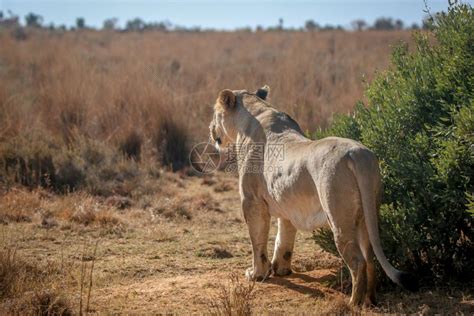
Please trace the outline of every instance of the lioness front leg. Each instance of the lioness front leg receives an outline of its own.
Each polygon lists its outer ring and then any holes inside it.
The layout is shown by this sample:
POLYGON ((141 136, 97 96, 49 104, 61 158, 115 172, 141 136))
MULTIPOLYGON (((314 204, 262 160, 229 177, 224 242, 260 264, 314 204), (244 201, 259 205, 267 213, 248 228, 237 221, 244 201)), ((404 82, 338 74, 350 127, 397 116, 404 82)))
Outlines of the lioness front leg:
POLYGON ((249 280, 254 280, 261 281, 270 276, 271 268, 267 253, 267 246, 270 222, 270 216, 266 205, 263 201, 259 201, 244 199, 242 203, 242 207, 245 219, 248 226, 250 238, 251 239, 253 254, 253 263, 252 268, 247 269, 246 276, 249 280))
POLYGON ((272 269, 275 275, 283 276, 291 274, 291 260, 293 253, 294 242, 296 233, 296 229, 291 222, 285 219, 279 218, 278 221, 278 231, 275 243, 275 248, 273 257, 272 262, 272 269))

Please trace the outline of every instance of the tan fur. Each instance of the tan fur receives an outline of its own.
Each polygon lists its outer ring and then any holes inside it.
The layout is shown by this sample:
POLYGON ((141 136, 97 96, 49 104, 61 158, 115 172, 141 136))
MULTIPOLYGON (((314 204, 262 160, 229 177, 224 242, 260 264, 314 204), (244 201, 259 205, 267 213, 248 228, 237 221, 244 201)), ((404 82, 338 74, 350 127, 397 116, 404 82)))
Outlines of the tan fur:
MULTIPOLYGON (((214 117, 210 127, 212 140, 219 140, 218 149, 236 145, 239 171, 239 186, 244 217, 248 226, 253 250, 253 265, 245 273, 250 280, 263 280, 272 274, 283 275, 291 273, 291 261, 296 230, 312 231, 327 224, 332 229, 338 250, 351 272, 353 289, 351 304, 375 303, 375 277, 373 250, 388 276, 397 283, 400 272, 388 263, 380 244, 377 220, 378 201, 381 190, 380 174, 376 157, 372 152, 361 144, 349 139, 331 137, 315 141, 306 138, 296 122, 257 96, 244 90, 234 91, 235 99, 229 95, 229 90, 223 90, 216 101, 214 117), (272 262, 268 260, 267 243, 271 215, 278 218, 278 231, 272 262), (262 148, 264 155, 255 160, 262 148), (284 153, 278 155, 278 149, 284 153)), ((266 97, 266 93, 258 93, 261 97, 266 97)))

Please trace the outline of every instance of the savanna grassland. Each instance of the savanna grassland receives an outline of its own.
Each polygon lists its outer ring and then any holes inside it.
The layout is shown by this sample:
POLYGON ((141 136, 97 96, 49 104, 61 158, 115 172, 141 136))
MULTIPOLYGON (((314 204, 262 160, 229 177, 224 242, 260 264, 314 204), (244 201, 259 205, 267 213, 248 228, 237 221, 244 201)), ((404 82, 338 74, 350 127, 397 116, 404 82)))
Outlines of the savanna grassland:
MULTIPOLYGON (((363 96, 363 78, 370 80, 376 71, 383 71, 388 65, 391 46, 401 40, 411 42, 410 33, 404 31, 328 32, 167 32, 124 33, 100 31, 55 32, 27 30, 26 37, 18 40, 10 30, 0 31, 0 313, 34 314, 129 313, 227 313, 231 308, 234 313, 361 313, 472 313, 473 295, 461 289, 431 288, 412 294, 393 288, 381 290, 378 307, 353 310, 348 306, 350 287, 343 274, 341 260, 317 248, 310 233, 298 233, 294 259, 294 274, 284 278, 272 278, 263 283, 249 284, 242 276, 251 262, 251 247, 240 206, 236 174, 220 172, 203 177, 188 167, 188 153, 193 144, 207 140, 213 103, 219 91, 226 88, 253 90, 265 84, 271 87, 271 101, 298 121, 304 130, 311 132, 328 125, 334 113, 348 113, 363 96)), ((273 248, 275 226, 273 222, 269 250, 273 248)))
POLYGON ((270 84, 272 101, 297 119, 306 131, 326 126, 334 112, 348 112, 362 96, 364 77, 370 79, 375 71, 385 68, 392 45, 401 40, 410 41, 410 33, 402 31, 384 32, 286 32, 186 33, 168 32, 133 33, 85 32, 33 33, 24 41, 17 41, 7 32, 2 32, 0 38, 2 123, 1 137, 7 137, 33 129, 40 129, 66 141, 69 136, 68 131, 75 128, 79 134, 109 142, 117 141, 134 131, 145 137, 153 133, 162 119, 170 117, 185 128, 191 138, 207 139, 207 125, 217 93, 224 88, 253 90, 265 84, 270 84))

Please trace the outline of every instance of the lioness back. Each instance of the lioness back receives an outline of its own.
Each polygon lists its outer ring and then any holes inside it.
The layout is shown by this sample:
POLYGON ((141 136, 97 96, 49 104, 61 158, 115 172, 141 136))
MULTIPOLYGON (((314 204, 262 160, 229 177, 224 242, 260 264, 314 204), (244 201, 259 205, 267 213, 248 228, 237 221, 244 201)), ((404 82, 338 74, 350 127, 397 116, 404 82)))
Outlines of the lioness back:
POLYGON ((359 143, 349 139, 334 137, 330 137, 315 141, 289 141, 284 144, 284 159, 280 160, 274 159, 268 164, 273 167, 265 168, 265 177, 274 216, 279 216, 289 219, 298 229, 310 231, 328 224, 321 202, 320 195, 325 190, 324 186, 331 183, 340 187, 339 192, 347 198, 351 198, 355 203, 360 200, 357 189, 357 183, 350 168, 351 161, 351 155, 362 152, 369 156, 374 156, 368 149, 359 143))

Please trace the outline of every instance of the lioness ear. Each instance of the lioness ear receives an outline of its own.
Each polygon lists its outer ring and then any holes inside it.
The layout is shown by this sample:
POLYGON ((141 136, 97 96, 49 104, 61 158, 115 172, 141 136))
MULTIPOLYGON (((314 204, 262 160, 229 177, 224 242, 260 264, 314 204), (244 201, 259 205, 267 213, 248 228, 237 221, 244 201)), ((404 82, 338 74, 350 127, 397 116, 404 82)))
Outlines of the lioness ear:
POLYGON ((236 97, 232 91, 228 89, 227 89, 220 91, 217 101, 224 109, 225 110, 230 110, 234 108, 236 104, 236 97))
POLYGON ((269 88, 268 84, 257 90, 256 95, 263 100, 267 100, 266 99, 270 91, 270 86, 269 88))

